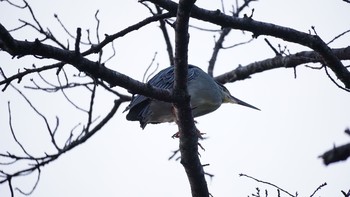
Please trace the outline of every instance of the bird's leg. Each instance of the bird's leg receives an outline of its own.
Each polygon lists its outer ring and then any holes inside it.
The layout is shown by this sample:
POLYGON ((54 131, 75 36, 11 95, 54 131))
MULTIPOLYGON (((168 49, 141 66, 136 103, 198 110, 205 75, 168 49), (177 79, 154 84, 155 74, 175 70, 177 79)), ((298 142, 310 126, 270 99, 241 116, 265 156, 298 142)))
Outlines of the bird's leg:
MULTIPOLYGON (((174 117, 174 121, 178 126, 178 119, 176 111, 176 109, 173 105, 172 107, 172 110, 171 110, 174 117)), ((172 135, 172 138, 179 138, 180 137, 180 133, 178 130, 176 133, 172 135)))
MULTIPOLYGON (((199 139, 203 139, 205 138, 201 135, 207 134, 205 133, 201 133, 196 127, 196 132, 199 139)), ((180 132, 179 131, 177 132, 171 136, 173 137, 171 138, 179 138, 180 136, 180 132)))
MULTIPOLYGON (((176 109, 173 105, 172 107, 172 113, 174 117, 174 121, 177 125, 179 121, 177 116, 176 109)), ((199 139, 204 139, 202 135, 206 134, 207 133, 202 133, 196 128, 195 128, 199 139)), ((177 132, 171 136, 173 137, 171 138, 178 138, 180 137, 180 133, 179 131, 177 132)), ((197 124, 197 121, 194 120, 194 123, 197 124)), ((203 149, 201 145, 199 143, 199 146, 203 149)))

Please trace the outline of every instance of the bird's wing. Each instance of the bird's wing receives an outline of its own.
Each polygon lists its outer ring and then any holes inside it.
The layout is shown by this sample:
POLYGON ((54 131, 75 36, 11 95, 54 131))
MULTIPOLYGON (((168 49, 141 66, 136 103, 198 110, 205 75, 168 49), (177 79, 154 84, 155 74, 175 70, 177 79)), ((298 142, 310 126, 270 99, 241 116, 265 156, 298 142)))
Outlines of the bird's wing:
MULTIPOLYGON (((151 78, 147 83, 155 87, 165 89, 172 89, 174 84, 174 68, 175 67, 171 66, 169 67, 164 69, 151 78)), ((135 106, 149 99, 148 97, 141 95, 134 95, 133 99, 132 100, 129 105, 124 111, 126 111, 135 106)), ((188 81, 189 81, 195 78, 199 73, 199 68, 195 66, 191 65, 189 65, 188 70, 188 81)))
MULTIPOLYGON (((164 89, 172 89, 174 84, 174 67, 172 66, 161 71, 149 80, 148 83, 149 84, 156 87, 164 89)), ((198 76, 200 68, 197 67, 192 65, 189 65, 188 70, 188 81, 190 81, 194 79, 194 78, 198 76)))

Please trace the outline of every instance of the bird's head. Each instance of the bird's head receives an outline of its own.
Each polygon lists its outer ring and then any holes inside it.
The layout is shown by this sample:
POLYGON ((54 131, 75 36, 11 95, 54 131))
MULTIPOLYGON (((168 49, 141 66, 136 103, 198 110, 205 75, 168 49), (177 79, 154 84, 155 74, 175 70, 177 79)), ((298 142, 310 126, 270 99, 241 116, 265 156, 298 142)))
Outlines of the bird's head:
POLYGON ((228 89, 224 86, 222 84, 218 83, 218 84, 221 88, 222 93, 223 97, 223 103, 232 103, 237 104, 251 108, 255 109, 260 111, 260 109, 241 100, 232 96, 228 89))

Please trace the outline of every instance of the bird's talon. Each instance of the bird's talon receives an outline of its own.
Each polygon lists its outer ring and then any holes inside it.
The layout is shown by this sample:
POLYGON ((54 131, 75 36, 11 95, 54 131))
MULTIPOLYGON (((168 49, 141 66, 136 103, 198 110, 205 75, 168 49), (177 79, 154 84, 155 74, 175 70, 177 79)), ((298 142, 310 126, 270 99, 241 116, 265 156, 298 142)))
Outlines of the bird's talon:
POLYGON ((172 137, 173 139, 181 137, 180 136, 180 132, 176 132, 176 133, 172 135, 172 137))

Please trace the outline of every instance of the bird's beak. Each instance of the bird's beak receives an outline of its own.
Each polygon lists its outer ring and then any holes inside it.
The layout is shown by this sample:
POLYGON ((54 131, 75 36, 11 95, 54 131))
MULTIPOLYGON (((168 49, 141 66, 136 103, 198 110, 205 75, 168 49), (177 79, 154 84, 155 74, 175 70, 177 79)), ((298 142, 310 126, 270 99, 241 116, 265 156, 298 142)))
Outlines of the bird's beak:
POLYGON ((235 96, 230 95, 230 98, 228 102, 231 103, 233 103, 248 107, 254 109, 261 111, 260 110, 260 109, 243 101, 234 97, 235 96))

